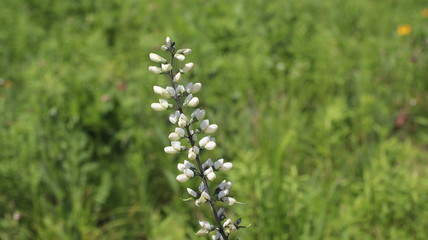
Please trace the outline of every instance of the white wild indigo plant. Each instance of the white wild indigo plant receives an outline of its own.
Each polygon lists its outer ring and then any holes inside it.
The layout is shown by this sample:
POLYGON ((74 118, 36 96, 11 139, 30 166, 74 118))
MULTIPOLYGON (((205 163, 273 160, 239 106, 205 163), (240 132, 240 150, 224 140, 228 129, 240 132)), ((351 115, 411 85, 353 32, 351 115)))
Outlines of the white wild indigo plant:
POLYGON ((225 205, 233 205, 237 202, 235 198, 228 196, 232 186, 230 181, 224 180, 217 184, 214 190, 212 186, 216 184, 217 173, 221 171, 227 171, 231 169, 233 164, 222 159, 215 161, 208 159, 203 163, 201 155, 204 151, 212 151, 216 146, 215 138, 210 136, 218 130, 218 125, 210 123, 209 119, 205 119, 205 111, 196 107, 199 105, 199 97, 193 96, 201 90, 201 83, 189 83, 185 86, 181 84, 182 80, 182 76, 191 71, 194 65, 192 62, 186 63, 182 63, 186 59, 186 55, 191 54, 191 49, 186 48, 175 50, 175 43, 167 36, 165 45, 160 46, 162 51, 169 53, 169 61, 155 53, 150 53, 149 58, 159 66, 151 66, 147 69, 152 73, 165 75, 169 78, 168 86, 164 87, 156 86, 153 87, 154 92, 160 96, 159 102, 151 103, 151 108, 155 111, 163 111, 170 110, 174 112, 169 116, 169 121, 174 125, 176 125, 175 130, 167 136, 171 142, 171 146, 164 147, 164 151, 169 154, 178 154, 182 152, 187 152, 187 159, 183 163, 179 163, 177 167, 180 173, 175 179, 180 182, 185 182, 192 179, 200 181, 197 191, 187 187, 187 191, 193 200, 196 206, 208 205, 213 215, 214 221, 213 223, 203 220, 198 221, 201 227, 195 235, 204 236, 212 232, 212 240, 228 240, 231 233, 236 230, 244 227, 240 225, 241 219, 234 221, 227 217, 224 208, 218 208, 218 203, 225 205), (179 61, 181 68, 176 66, 175 60, 179 61))

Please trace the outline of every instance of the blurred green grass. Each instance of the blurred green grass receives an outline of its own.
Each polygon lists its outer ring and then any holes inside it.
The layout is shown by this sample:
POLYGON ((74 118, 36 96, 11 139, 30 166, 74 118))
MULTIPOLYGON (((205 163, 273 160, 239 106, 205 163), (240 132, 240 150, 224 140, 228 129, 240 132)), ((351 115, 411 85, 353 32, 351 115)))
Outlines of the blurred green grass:
POLYGON ((167 34, 180 46, 192 48, 191 60, 196 64, 195 71, 185 80, 202 82, 201 103, 211 121, 219 124, 218 147, 214 155, 232 161, 235 167, 227 177, 234 182, 234 193, 237 199, 248 204, 231 208, 234 216, 253 226, 236 234, 241 239, 428 239, 428 54, 428 19, 421 14, 427 6, 425 1, 341 1, 337 0, 265 1, 260 0, 212 1, 106 1, 2 0, 0 7, 0 239, 193 239, 201 209, 179 199, 186 195, 184 186, 175 181, 177 159, 163 153, 171 127, 167 122, 167 114, 154 114, 149 106, 156 98, 151 87, 162 82, 148 73, 148 53, 157 51, 167 34), (395 29, 402 24, 409 24, 413 29, 408 36, 398 36, 395 29))

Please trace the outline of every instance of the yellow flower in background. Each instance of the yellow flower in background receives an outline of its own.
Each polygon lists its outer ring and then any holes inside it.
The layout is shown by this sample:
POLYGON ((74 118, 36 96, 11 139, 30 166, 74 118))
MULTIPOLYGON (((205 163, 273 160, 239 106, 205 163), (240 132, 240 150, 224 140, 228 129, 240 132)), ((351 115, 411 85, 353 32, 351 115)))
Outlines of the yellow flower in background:
POLYGON ((411 26, 407 24, 402 24, 404 25, 400 25, 397 29, 397 34, 400 36, 405 36, 410 34, 411 32, 411 26))
POLYGON ((428 8, 424 8, 422 12, 423 17, 428 18, 428 8))

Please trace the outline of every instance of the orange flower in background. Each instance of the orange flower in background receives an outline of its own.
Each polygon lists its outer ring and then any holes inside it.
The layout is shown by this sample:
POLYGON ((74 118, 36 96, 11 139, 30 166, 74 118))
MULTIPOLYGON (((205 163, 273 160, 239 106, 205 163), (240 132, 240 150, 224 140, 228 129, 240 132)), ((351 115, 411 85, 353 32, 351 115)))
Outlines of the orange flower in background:
POLYGON ((411 26, 407 24, 402 24, 404 25, 400 25, 397 29, 397 34, 400 36, 405 36, 410 34, 412 29, 411 30, 411 26))
POLYGON ((424 8, 422 12, 422 16, 426 18, 428 18, 428 8, 424 8))

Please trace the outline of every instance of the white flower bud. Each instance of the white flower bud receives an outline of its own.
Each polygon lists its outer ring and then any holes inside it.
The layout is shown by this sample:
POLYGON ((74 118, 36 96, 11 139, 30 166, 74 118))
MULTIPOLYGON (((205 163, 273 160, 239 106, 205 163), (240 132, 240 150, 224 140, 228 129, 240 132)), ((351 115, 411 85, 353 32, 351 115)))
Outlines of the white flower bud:
POLYGON ((203 168, 210 167, 214 166, 213 165, 213 163, 211 159, 210 158, 208 159, 207 160, 204 164, 203 162, 202 166, 203 168))
POLYGON ((187 169, 184 169, 183 173, 190 178, 194 177, 194 172, 192 170, 185 168, 187 169))
POLYGON ((230 204, 230 206, 235 204, 236 203, 236 199, 231 197, 225 197, 221 199, 223 200, 222 201, 227 203, 229 206, 230 204))
POLYGON ((162 71, 164 72, 168 72, 172 70, 172 65, 170 64, 161 64, 162 71))
POLYGON ((168 61, 157 54, 154 53, 150 53, 149 56, 151 61, 158 63, 165 63, 168 61))
POLYGON ((179 152, 174 148, 171 146, 167 146, 169 147, 165 147, 164 150, 164 151, 169 154, 174 154, 179 152))
POLYGON ((200 124, 200 127, 202 131, 204 131, 208 128, 209 124, 209 120, 207 119, 203 120, 200 124))
POLYGON ((165 42, 167 47, 170 48, 172 46, 172 42, 169 36, 167 38, 166 36, 166 41, 165 42))
POLYGON ((204 132, 208 134, 212 134, 216 132, 218 128, 218 125, 216 124, 212 124, 208 126, 204 132))
POLYGON ((174 82, 178 82, 181 78, 181 73, 179 72, 174 76, 173 80, 174 82))
POLYGON ((199 103, 199 101, 198 97, 194 97, 189 101, 188 106, 191 107, 196 107, 199 103))
POLYGON ((218 195, 219 200, 220 199, 228 195, 229 191, 230 190, 222 190, 224 191, 220 191, 218 195))
POLYGON ((193 85, 191 89, 191 93, 195 94, 196 93, 200 91, 202 85, 200 84, 202 83, 197 83, 193 84, 193 85))
POLYGON ((171 141, 171 145, 175 150, 180 151, 181 149, 181 142, 177 141, 171 141))
POLYGON ((187 55, 191 53, 191 49, 187 48, 183 49, 181 49, 177 50, 177 53, 187 55))
POLYGON ((232 224, 232 220, 230 218, 228 219, 224 222, 223 227, 227 227, 228 225, 232 224))
POLYGON ((153 103, 152 102, 151 107, 154 111, 164 111, 168 108, 166 108, 160 103, 153 103))
POLYGON ((177 181, 181 182, 185 182, 189 180, 189 177, 185 174, 181 174, 177 176, 176 179, 177 181))
POLYGON ((167 86, 169 87, 165 87, 167 88, 165 89, 168 93, 170 96, 175 96, 175 89, 173 87, 167 86))
POLYGON ((181 54, 178 54, 178 53, 173 56, 180 61, 184 61, 185 60, 185 56, 181 54))
POLYGON ((195 118, 199 121, 203 119, 205 115, 205 111, 200 109, 196 109, 191 115, 192 118, 197 117, 195 118))
POLYGON ((162 69, 158 67, 154 66, 149 66, 149 69, 148 67, 149 72, 156 74, 158 74, 162 73, 162 69))
POLYGON ((210 136, 205 136, 207 137, 203 137, 199 142, 199 146, 202 148, 204 148, 210 140, 210 136))
POLYGON ((185 168, 185 164, 181 163, 178 163, 177 165, 177 169, 182 172, 183 172, 186 167, 185 168))
POLYGON ((214 164, 214 167, 216 170, 223 166, 224 160, 225 159, 221 159, 217 160, 214 164))
POLYGON ((181 139, 181 138, 177 133, 173 132, 169 134, 168 139, 171 141, 177 141, 181 139))
POLYGON ((169 104, 166 100, 162 99, 159 99, 159 101, 163 108, 167 109, 169 105, 169 104))
POLYGON ((187 92, 190 93, 191 93, 191 91, 193 84, 194 83, 190 82, 185 86, 187 87, 185 87, 187 92))
POLYGON ((164 45, 162 45, 161 48, 162 51, 167 51, 168 50, 168 46, 164 45))
POLYGON ((160 95, 164 98, 169 98, 171 96, 167 90, 161 87, 157 86, 153 86, 153 89, 155 93, 160 95))
POLYGON ((208 150, 212 150, 216 147, 216 143, 214 141, 210 141, 205 145, 205 149, 208 150))
POLYGON ((208 200, 211 200, 211 198, 209 194, 205 191, 204 190, 201 194, 201 198, 208 200))
POLYGON ((199 223, 202 228, 210 230, 214 227, 210 224, 210 223, 206 221, 201 221, 200 219, 199 223))
POLYGON ((183 68, 180 70, 185 73, 188 72, 193 68, 194 64, 191 62, 186 64, 185 64, 183 68))
POLYGON ((186 159, 184 162, 185 168, 194 168, 194 165, 188 161, 186 159))
POLYGON ((175 133, 177 133, 180 137, 184 137, 185 135, 185 130, 182 128, 175 128, 175 133))
POLYGON ((223 218, 221 217, 225 215, 225 211, 224 208, 220 208, 217 212, 217 216, 221 219, 223 218))
POLYGON ((225 189, 230 189, 232 186, 232 182, 229 181, 227 182, 226 183, 225 189))
POLYGON ((183 102, 183 106, 189 105, 188 104, 193 97, 192 93, 191 95, 190 93, 185 99, 183 102))
POLYGON ((197 192, 189 188, 187 188, 187 192, 190 193, 188 194, 195 198, 197 197, 197 192))
POLYGON ((197 233, 196 231, 196 235, 200 237, 203 236, 207 235, 209 232, 209 230, 207 229, 200 229, 200 231, 199 229, 197 233))
POLYGON ((187 119, 188 120, 186 116, 183 114, 181 114, 178 121, 178 126, 181 127, 186 127, 187 123, 187 119))
POLYGON ((209 173, 213 172, 213 171, 212 167, 210 167, 204 171, 204 175, 208 175, 209 173))
POLYGON ((181 95, 185 90, 184 86, 182 85, 178 85, 176 88, 176 93, 177 95, 181 95))
POLYGON ((192 160, 196 159, 197 155, 198 153, 199 155, 199 148, 197 146, 193 146, 193 147, 189 149, 188 156, 189 160, 192 160))
POLYGON ((175 113, 170 115, 169 117, 169 121, 173 124, 177 123, 178 119, 180 115, 180 112, 177 110, 175 113))
POLYGON ((209 180, 212 181, 216 178, 216 174, 213 172, 211 172, 207 175, 206 175, 209 180))
POLYGON ((226 171, 230 170, 233 166, 234 165, 230 162, 227 162, 225 163, 220 167, 220 171, 226 171))
POLYGON ((201 182, 198 188, 198 191, 202 193, 205 189, 205 187, 204 182, 201 182))

